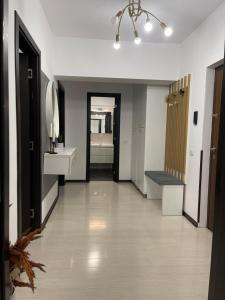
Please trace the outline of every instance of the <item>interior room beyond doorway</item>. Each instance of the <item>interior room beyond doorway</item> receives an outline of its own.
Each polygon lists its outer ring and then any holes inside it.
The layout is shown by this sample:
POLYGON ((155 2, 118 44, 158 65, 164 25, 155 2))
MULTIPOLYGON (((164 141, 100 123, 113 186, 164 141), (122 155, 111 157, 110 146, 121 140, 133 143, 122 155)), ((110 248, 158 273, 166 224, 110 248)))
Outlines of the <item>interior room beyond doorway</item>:
POLYGON ((114 149, 113 134, 114 113, 115 103, 115 98, 105 97, 91 97, 91 134, 90 157, 90 180, 101 180, 108 181, 113 180, 114 149))

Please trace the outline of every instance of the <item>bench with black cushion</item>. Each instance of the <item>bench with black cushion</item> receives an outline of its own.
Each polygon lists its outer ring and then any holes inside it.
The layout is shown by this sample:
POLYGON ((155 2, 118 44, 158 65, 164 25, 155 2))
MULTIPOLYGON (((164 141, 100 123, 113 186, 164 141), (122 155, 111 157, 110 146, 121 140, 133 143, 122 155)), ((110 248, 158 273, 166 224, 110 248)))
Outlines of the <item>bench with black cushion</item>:
POLYGON ((182 215, 183 209, 183 203, 184 183, 180 180, 174 176, 170 174, 165 171, 145 171, 147 186, 147 199, 162 199, 162 215, 171 215, 178 216, 182 215))

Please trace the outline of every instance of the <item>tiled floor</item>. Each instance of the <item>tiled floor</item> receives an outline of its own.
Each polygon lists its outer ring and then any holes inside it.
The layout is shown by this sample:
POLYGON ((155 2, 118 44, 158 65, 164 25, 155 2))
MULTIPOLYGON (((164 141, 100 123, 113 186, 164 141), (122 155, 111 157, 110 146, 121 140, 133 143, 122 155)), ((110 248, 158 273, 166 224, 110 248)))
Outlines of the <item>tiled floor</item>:
POLYGON ((37 274, 37 289, 34 295, 29 291, 22 289, 18 290, 12 299, 21 300, 35 299, 42 300, 207 300, 211 245, 211 233, 205 229, 195 229, 184 217, 162 217, 160 209, 161 204, 159 200, 153 201, 144 199, 130 183, 117 184, 112 182, 91 182, 90 184, 70 183, 61 191, 60 199, 48 224, 42 240, 36 242, 30 249, 35 259, 46 264, 47 274, 37 274))
POLYGON ((112 181, 113 179, 113 170, 111 169, 102 169, 94 168, 90 168, 90 181, 112 181))

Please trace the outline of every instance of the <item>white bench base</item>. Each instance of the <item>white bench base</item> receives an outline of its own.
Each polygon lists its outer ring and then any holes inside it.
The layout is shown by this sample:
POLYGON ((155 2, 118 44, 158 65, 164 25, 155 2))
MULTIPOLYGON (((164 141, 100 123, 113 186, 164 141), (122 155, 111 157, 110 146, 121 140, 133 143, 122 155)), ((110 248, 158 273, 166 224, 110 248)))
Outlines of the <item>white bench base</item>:
POLYGON ((162 215, 165 216, 182 216, 183 214, 183 204, 184 186, 182 185, 168 185, 160 186, 153 181, 149 178, 148 177, 146 181, 147 183, 147 199, 154 200, 158 199, 162 199, 162 215))
POLYGON ((182 216, 183 214, 183 198, 184 186, 163 186, 162 189, 163 189, 162 194, 162 214, 165 216, 182 216))

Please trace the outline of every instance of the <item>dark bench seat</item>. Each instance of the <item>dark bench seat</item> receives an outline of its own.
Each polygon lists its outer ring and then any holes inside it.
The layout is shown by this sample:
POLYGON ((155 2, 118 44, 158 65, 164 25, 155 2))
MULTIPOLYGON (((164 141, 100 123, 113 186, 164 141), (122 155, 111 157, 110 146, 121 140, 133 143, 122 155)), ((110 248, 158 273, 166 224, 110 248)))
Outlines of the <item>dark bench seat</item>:
POLYGON ((147 171, 146 170, 145 175, 150 178, 156 183, 161 186, 166 185, 184 185, 184 183, 180 180, 175 177, 176 176, 171 175, 168 173, 164 171, 147 171))
POLYGON ((183 211, 183 203, 184 187, 184 183, 180 180, 174 176, 164 171, 145 171, 146 180, 147 198, 153 200, 162 199, 162 214, 165 216, 181 216, 183 211))

